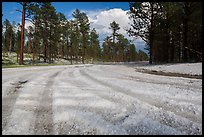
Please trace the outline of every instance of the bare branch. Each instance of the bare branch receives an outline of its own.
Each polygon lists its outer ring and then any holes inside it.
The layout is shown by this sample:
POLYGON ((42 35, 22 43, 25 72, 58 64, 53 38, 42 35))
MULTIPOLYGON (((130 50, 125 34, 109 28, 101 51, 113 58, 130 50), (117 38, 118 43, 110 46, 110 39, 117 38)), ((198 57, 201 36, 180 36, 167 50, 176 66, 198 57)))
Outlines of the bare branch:
POLYGON ((22 13, 22 11, 17 9, 15 10, 22 13))
POLYGON ((31 14, 26 14, 26 18, 30 17, 31 14))
POLYGON ((200 55, 202 55, 202 53, 193 49, 188 47, 183 47, 191 51, 200 55))

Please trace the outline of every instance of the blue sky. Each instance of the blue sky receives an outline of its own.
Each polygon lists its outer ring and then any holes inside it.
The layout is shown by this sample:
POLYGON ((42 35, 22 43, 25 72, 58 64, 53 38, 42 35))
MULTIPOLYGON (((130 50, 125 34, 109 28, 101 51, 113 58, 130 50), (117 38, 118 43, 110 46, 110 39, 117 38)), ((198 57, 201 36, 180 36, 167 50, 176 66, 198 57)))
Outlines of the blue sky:
MULTIPOLYGON (((129 9, 129 5, 128 2, 52 2, 52 4, 56 9, 57 12, 61 12, 64 13, 67 18, 68 18, 72 15, 68 13, 70 13, 76 9, 84 10, 88 11, 89 10, 106 10, 114 8, 120 8, 124 10, 128 10, 129 9)), ((2 2, 2 10, 3 16, 2 21, 4 21, 6 19, 10 20, 8 21, 13 21, 20 22, 21 20, 21 16, 20 12, 17 12, 16 9, 17 9, 21 10, 22 8, 20 4, 16 2, 2 2)))
MULTIPOLYGON (((68 20, 72 19, 72 14, 74 10, 78 8, 79 9, 87 14, 91 23, 91 28, 96 28, 97 31, 99 35, 99 40, 101 45, 105 37, 110 35, 111 34, 111 30, 109 28, 111 21, 115 21, 119 24, 121 28, 119 33, 120 33, 124 35, 129 39, 133 39, 129 37, 128 36, 125 30, 126 29, 131 25, 127 25, 131 22, 130 21, 127 14, 126 14, 129 9, 129 3, 127 2, 52 2, 52 5, 55 7, 57 12, 62 12, 68 20)), ((7 18, 10 22, 14 21, 17 23, 21 23, 21 13, 16 11, 16 9, 21 10, 22 8, 20 4, 16 2, 2 2, 2 14, 3 12, 2 23, 7 18)), ((145 43, 140 39, 138 39, 133 42, 136 46, 137 52, 140 48, 141 49, 146 52, 144 48, 145 43)), ((28 26, 32 23, 26 22, 26 26, 28 26)))

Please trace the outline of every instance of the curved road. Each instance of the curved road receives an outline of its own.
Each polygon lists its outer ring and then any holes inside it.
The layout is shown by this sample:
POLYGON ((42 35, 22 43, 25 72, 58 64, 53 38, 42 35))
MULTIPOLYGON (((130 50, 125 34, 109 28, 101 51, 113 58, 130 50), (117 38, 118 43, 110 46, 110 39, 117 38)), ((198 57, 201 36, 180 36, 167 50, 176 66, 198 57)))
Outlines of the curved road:
POLYGON ((90 65, 55 66, 31 67, 24 68, 2 69, 2 134, 67 134, 131 134, 160 134, 202 134, 202 79, 197 79, 154 75, 137 72, 134 66, 116 65, 90 65))

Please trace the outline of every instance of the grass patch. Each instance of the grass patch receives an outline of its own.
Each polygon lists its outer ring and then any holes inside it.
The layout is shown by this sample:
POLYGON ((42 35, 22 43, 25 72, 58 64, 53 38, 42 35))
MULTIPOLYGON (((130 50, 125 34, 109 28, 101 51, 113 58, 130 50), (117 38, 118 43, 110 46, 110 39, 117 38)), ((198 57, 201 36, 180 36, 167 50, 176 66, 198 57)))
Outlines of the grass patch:
MULTIPOLYGON (((8 53, 10 52, 5 52, 3 53, 2 51, 2 68, 13 68, 24 67, 41 66, 52 66, 67 65, 71 65, 71 64, 70 60, 63 59, 61 58, 54 60, 54 62, 50 64, 48 63, 44 63, 44 59, 42 57, 37 59, 35 56, 35 60, 33 65, 32 62, 32 54, 30 54, 24 53, 23 65, 19 65, 19 63, 17 61, 17 54, 14 52, 8 53)), ((86 62, 84 63, 91 63, 93 62, 88 59, 84 61, 86 62)), ((78 64, 79 64, 83 63, 79 61, 78 64)), ((73 64, 75 64, 75 61, 73 61, 73 64)), ((19 58, 18 61, 20 60, 19 58)))
POLYGON ((3 63, 2 68, 14 68, 23 67, 27 67, 40 66, 56 66, 65 65, 69 65, 67 64, 48 64, 44 63, 46 64, 32 64, 34 65, 28 64, 23 65, 13 64, 15 65, 11 64, 8 64, 4 65, 3 63))

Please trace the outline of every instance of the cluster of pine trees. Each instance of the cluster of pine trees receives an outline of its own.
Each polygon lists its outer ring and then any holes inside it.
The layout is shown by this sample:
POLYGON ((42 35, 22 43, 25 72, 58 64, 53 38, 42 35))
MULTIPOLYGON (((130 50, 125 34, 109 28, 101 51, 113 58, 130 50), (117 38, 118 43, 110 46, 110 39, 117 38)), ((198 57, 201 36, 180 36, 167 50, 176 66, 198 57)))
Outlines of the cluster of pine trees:
MULTIPOLYGON (((85 57, 97 59, 100 49, 98 35, 95 29, 91 30, 88 18, 86 14, 77 9, 77 10, 73 12, 73 18, 75 19, 68 21, 63 13, 57 13, 55 8, 51 4, 50 2, 43 2, 39 3, 33 2, 23 2, 19 4, 21 4, 23 8, 22 14, 22 25, 18 24, 17 26, 15 23, 11 24, 8 20, 5 20, 2 27, 5 31, 2 35, 2 47, 3 51, 10 52, 16 52, 19 56, 21 49, 21 42, 25 41, 25 45, 23 42, 23 53, 33 54, 33 63, 37 62, 40 58, 44 58, 44 62, 53 63, 57 59, 61 58, 69 60, 72 64, 75 60, 77 64, 80 61, 84 62, 85 57), (29 28, 24 28, 25 20, 29 20, 34 25, 27 27, 29 28), (25 37, 21 38, 21 33, 25 32, 24 36, 25 37)), ((23 62, 18 62, 21 64, 23 62)))
POLYGON ((19 64, 23 64, 23 53, 33 54, 32 63, 36 63, 43 58, 44 62, 49 63, 53 63, 57 59, 62 58, 68 60, 72 63, 76 63, 80 62, 85 63, 86 60, 99 61, 129 61, 144 60, 148 60, 148 56, 142 51, 136 52, 135 44, 130 44, 127 38, 117 32, 120 28, 118 23, 114 22, 110 23, 110 29, 112 29, 112 35, 107 37, 101 47, 99 43, 99 36, 97 33, 95 28, 91 29, 88 17, 85 13, 77 9, 72 13, 73 19, 68 21, 63 13, 57 13, 55 8, 51 4, 51 2, 19 2, 22 6, 22 24, 16 24, 13 20, 12 24, 6 19, 3 24, 2 27, 4 31, 2 31, 2 48, 4 52, 17 52, 17 60, 19 64), (33 25, 25 29, 25 20, 30 21, 33 25), (18 59, 20 56, 20 60, 18 59))
MULTIPOLYGON (((23 64, 23 52, 33 54, 33 63, 43 57, 44 62, 52 63, 55 60, 61 58, 68 60, 72 63, 74 62, 72 61, 85 63, 85 60, 118 61, 126 62, 127 61, 146 60, 148 57, 142 51, 136 52, 135 45, 130 43, 123 35, 118 33, 119 25, 114 21, 110 23, 111 35, 106 37, 101 48, 98 39, 99 37, 95 29, 91 29, 90 26, 89 20, 86 14, 77 9, 72 13, 74 20, 67 20, 63 13, 57 13, 55 8, 51 4, 50 2, 19 2, 22 6, 22 24, 17 24, 13 21, 11 24, 8 20, 5 20, 2 26, 2 50, 5 52, 16 52, 20 59, 19 63, 23 64), (25 20, 31 21, 34 24, 25 29, 25 20)), ((147 45, 147 50, 149 50, 149 60, 150 64, 153 62, 157 63, 164 62, 177 62, 202 61, 202 2, 130 2, 130 7, 129 16, 132 21, 131 27, 127 31, 130 36, 139 37, 145 41, 147 45)))
POLYGON ((130 8, 130 12, 128 13, 130 18, 133 22, 130 29, 128 31, 129 35, 135 37, 139 37, 143 39, 147 43, 150 57, 149 63, 174 62, 193 62, 202 61, 202 2, 192 2, 189 1, 185 2, 129 2, 130 8))
POLYGON ((124 35, 118 33, 118 32, 120 28, 119 24, 114 21, 111 23, 110 24, 110 28, 112 31, 112 32, 111 36, 107 36, 104 40, 103 45, 102 43, 103 55, 103 60, 106 61, 124 62, 132 62, 137 60, 135 59, 138 59, 139 54, 137 54, 136 50, 135 45, 130 43, 130 42, 126 37, 125 39, 124 35))

